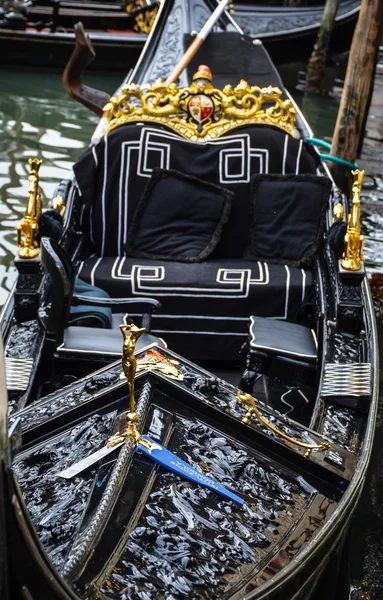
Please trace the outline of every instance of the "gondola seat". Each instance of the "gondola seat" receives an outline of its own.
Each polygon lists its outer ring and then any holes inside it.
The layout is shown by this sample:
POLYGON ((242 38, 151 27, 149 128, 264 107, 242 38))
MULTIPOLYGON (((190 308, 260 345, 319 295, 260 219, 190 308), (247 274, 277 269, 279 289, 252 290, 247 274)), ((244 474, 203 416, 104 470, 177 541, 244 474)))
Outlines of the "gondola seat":
POLYGON ((246 339, 248 318, 256 311, 259 316, 296 321, 299 310, 313 303, 313 275, 311 270, 284 265, 239 259, 211 259, 201 263, 182 263, 124 257, 94 257, 89 258, 80 265, 79 277, 107 291, 112 296, 117 298, 123 289, 126 295, 157 298, 161 301, 162 309, 152 317, 152 331, 154 335, 163 336, 171 348, 188 357, 207 359, 212 356, 219 340, 221 354, 226 355, 228 360, 237 357, 240 347, 246 339))
MULTIPOLYGON (((204 143, 193 143, 156 124, 138 124, 117 127, 95 146, 88 149, 73 168, 84 209, 82 224, 88 245, 82 252, 87 256, 80 266, 78 276, 85 281, 102 288, 112 296, 152 297, 161 300, 162 311, 153 318, 153 333, 160 336, 165 335, 169 347, 193 360, 212 358, 218 342, 220 346, 220 355, 228 360, 235 360, 247 334, 247 322, 250 314, 295 322, 302 308, 313 303, 313 275, 310 266, 301 267, 280 261, 257 260, 244 258, 249 242, 251 220, 250 216, 251 180, 254 174, 278 173, 295 177, 300 173, 316 176, 317 162, 304 142, 272 127, 243 127, 232 133, 204 143), (127 242, 134 215, 156 168, 172 170, 229 190, 235 198, 228 221, 223 230, 218 245, 213 253, 201 262, 193 263, 134 257, 130 254, 127 242)), ((273 235, 279 237, 277 228, 273 235)))
POLYGON ((52 342, 55 357, 87 362, 96 361, 106 363, 119 358, 122 353, 122 337, 119 325, 126 322, 127 314, 120 311, 130 311, 131 307, 140 310, 140 324, 148 330, 139 338, 136 348, 137 352, 155 345, 166 347, 166 342, 150 333, 152 312, 159 309, 160 303, 156 300, 149 298, 111 298, 103 291, 97 296, 78 285, 81 294, 75 294, 73 269, 70 258, 62 247, 53 240, 43 237, 41 241, 41 262, 52 283, 52 289, 49 298, 49 305, 40 311, 42 321, 46 330, 46 338, 52 342), (106 311, 111 311, 109 327, 96 327, 73 324, 96 319, 103 321, 104 326, 107 319, 106 311), (88 310, 75 310, 79 308, 88 310))
POLYGON ((249 331, 246 346, 246 368, 242 375, 239 386, 243 391, 252 394, 254 385, 258 377, 265 374, 271 376, 291 385, 304 384, 314 387, 316 383, 316 369, 318 357, 318 348, 316 334, 312 329, 295 323, 266 319, 261 317, 251 316, 249 322, 249 331))

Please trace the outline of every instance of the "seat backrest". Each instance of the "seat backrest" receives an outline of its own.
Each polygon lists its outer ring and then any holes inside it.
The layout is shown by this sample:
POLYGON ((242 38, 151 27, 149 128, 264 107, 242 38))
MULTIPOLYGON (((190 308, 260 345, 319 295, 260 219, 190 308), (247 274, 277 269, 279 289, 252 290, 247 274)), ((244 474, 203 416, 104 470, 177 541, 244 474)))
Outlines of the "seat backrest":
POLYGON ((230 217, 221 237, 221 241, 214 255, 224 258, 241 258, 248 243, 249 227, 250 183, 251 176, 256 173, 316 173, 316 161, 308 151, 303 140, 297 140, 279 129, 266 126, 247 126, 208 142, 198 143, 186 140, 164 127, 139 123, 117 127, 96 146, 87 150, 74 167, 77 182, 88 210, 85 214, 85 228, 98 256, 124 256, 127 235, 137 204, 142 195, 154 167, 174 169, 224 187, 234 192, 235 200, 230 217))
POLYGON ((49 298, 51 307, 47 307, 46 314, 41 316, 43 323, 48 335, 56 340, 57 345, 61 343, 63 339, 64 329, 68 322, 71 303, 73 294, 74 282, 74 271, 71 259, 63 247, 53 240, 44 236, 41 240, 41 262, 51 281, 51 290, 49 298))

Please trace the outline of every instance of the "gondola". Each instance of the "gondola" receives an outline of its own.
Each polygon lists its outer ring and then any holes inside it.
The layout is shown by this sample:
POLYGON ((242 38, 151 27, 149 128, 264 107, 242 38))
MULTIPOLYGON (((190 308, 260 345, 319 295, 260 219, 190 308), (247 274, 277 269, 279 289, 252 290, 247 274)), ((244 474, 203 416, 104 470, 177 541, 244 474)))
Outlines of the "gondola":
MULTIPOLYGON (((51 5, 35 5, 28 13, 30 24, 26 29, 25 18, 21 23, 10 26, 5 15, 0 23, 0 40, 3 50, 0 57, 1 64, 23 64, 64 67, 69 58, 74 41, 73 24, 79 20, 83 22, 95 47, 98 59, 93 64, 93 68, 113 70, 125 72, 134 65, 145 42, 154 17, 155 2, 145 18, 138 14, 138 23, 123 12, 117 4, 102 2, 62 0, 51 5), (53 30, 51 24, 53 11, 57 11, 53 30), (40 24, 40 30, 32 25, 36 21, 40 24)), ((300 59, 305 52, 310 52, 314 44, 323 11, 323 5, 291 7, 272 6, 249 3, 234 3, 234 15, 237 22, 246 34, 261 39, 276 65, 300 59)), ((343 51, 349 47, 360 5, 360 0, 341 0, 332 41, 332 50, 343 51)), ((198 17, 193 29, 198 31, 198 17)))
MULTIPOLYGON (((260 38, 264 44, 272 59, 277 64, 281 64, 302 59, 302 55, 309 54, 314 46, 323 14, 323 5, 315 1, 315 5, 291 7, 269 6, 251 6, 248 2, 234 9, 234 15, 237 23, 247 35, 260 38)), ((347 50, 350 46, 355 25, 359 12, 360 4, 359 0, 341 0, 338 10, 331 42, 332 52, 347 50)))
POLYGON ((113 69, 124 72, 135 65, 152 26, 158 9, 158 2, 154 0, 130 0, 124 5, 105 1, 99 2, 92 0, 77 2, 69 0, 56 0, 46 2, 42 0, 21 8, 19 3, 10 3, 6 11, 0 12, 0 40, 3 50, 0 60, 4 64, 23 64, 37 66, 64 67, 70 57, 75 39, 74 26, 76 22, 81 21, 87 29, 98 54, 98 60, 95 66, 99 69, 113 69))
POLYGON ((0 435, 0 598, 5 599, 196 599, 299 600, 313 598, 327 572, 326 597, 340 598, 336 566, 364 483, 372 446, 377 406, 378 378, 377 337, 373 307, 363 265, 363 238, 360 227, 360 198, 363 173, 355 169, 350 203, 335 185, 308 138, 312 132, 282 82, 263 45, 236 30, 226 11, 218 17, 219 31, 212 31, 190 62, 191 16, 203 10, 207 24, 216 3, 189 0, 164 0, 150 38, 133 73, 105 106, 102 94, 78 86, 77 93, 102 117, 91 144, 74 166, 74 178, 60 183, 48 211, 42 213, 38 182, 44 171, 36 157, 30 159, 29 196, 25 218, 18 228, 17 281, 1 316, 5 369, 1 368, 0 435))

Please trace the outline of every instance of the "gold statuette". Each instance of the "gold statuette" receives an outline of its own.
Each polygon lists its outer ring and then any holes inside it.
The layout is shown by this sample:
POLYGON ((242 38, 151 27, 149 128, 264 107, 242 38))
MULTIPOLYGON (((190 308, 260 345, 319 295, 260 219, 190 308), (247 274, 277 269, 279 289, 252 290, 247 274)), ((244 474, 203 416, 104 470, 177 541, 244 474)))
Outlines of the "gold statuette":
POLYGON ((242 423, 249 424, 254 413, 260 422, 279 436, 291 443, 306 449, 304 456, 308 459, 310 457, 312 450, 325 451, 330 448, 330 444, 326 441, 319 444, 308 444, 291 437, 277 428, 266 420, 261 414, 256 405, 254 397, 249 394, 239 391, 237 393, 237 399, 243 407, 248 407, 248 410, 245 416, 242 420, 242 423))
POLYGON ((136 429, 136 423, 139 417, 135 411, 134 382, 137 369, 137 360, 134 354, 137 341, 146 328, 139 328, 133 324, 128 325, 119 325, 124 338, 123 341, 122 367, 129 386, 130 402, 130 407, 129 412, 126 417, 127 419, 127 430, 116 434, 109 439, 107 445, 113 446, 121 442, 128 437, 136 444, 140 439, 140 435, 136 429))
POLYGON ((189 88, 180 89, 174 82, 167 86, 160 78, 153 85, 143 85, 129 84, 123 87, 118 97, 112 97, 104 109, 108 124, 108 132, 123 124, 141 122, 157 123, 171 129, 187 140, 201 142, 217 138, 231 130, 253 124, 260 125, 274 126, 294 137, 300 137, 296 125, 296 111, 290 99, 281 99, 282 91, 277 87, 270 86, 262 88, 250 85, 242 79, 236 87, 227 84, 221 91, 213 86, 211 70, 205 65, 200 65, 189 88))
POLYGON ((36 158, 29 159, 30 171, 28 178, 29 184, 28 193, 29 191, 29 197, 25 214, 23 221, 17 226, 18 240, 18 256, 27 259, 38 257, 40 251, 39 244, 39 223, 42 212, 42 205, 41 196, 39 188, 39 177, 38 172, 42 161, 36 158))
POLYGON ((342 257, 341 264, 344 269, 349 270, 356 271, 361 269, 363 259, 364 237, 361 233, 360 214, 360 200, 362 184, 364 176, 364 171, 355 170, 351 172, 354 176, 354 182, 352 188, 352 208, 348 218, 347 230, 344 241, 345 241, 345 250, 342 257))

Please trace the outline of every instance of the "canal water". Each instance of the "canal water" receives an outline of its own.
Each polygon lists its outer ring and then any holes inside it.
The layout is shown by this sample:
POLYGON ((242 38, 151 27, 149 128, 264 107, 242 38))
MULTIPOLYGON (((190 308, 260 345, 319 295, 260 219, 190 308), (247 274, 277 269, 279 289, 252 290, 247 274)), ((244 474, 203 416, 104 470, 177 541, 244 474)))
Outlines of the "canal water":
MULTIPOLYGON (((71 167, 76 158, 87 146, 98 120, 95 115, 65 95, 61 86, 61 72, 52 69, 36 70, 21 67, 4 68, 0 69, 0 308, 4 303, 15 278, 15 271, 11 264, 16 251, 16 226, 25 211, 28 185, 28 158, 36 157, 44 161, 40 169, 43 203, 46 207, 60 179, 71 177, 71 167)), ((357 513, 354 518, 345 560, 339 575, 345 581, 344 592, 334 600, 383 600, 383 404, 381 396, 381 406, 376 435, 376 440, 369 474, 357 513)), ((370 273, 383 271, 383 179, 376 177, 367 177, 362 200, 362 214, 366 237, 366 262, 370 273)), ((339 102, 339 95, 335 94, 329 98, 312 96, 306 97, 295 88, 298 82, 297 72, 305 66, 296 64, 281 69, 282 77, 300 105, 316 136, 330 141, 339 102)), ((120 83, 122 75, 107 73, 90 73, 84 83, 112 94, 120 83)), ((380 340, 383 347, 381 320, 379 317, 380 340)))

